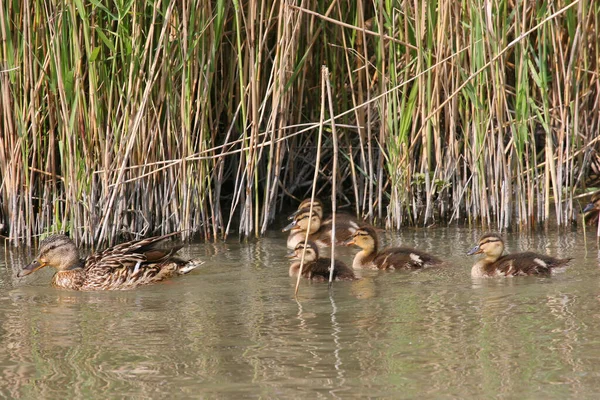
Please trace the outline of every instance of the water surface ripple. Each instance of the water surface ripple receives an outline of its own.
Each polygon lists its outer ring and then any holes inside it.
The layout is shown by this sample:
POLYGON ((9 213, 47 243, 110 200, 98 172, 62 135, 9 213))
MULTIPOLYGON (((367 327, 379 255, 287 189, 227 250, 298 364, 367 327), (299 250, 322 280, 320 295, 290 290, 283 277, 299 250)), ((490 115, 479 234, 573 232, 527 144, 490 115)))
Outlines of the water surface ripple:
MULTIPOLYGON (((598 246, 590 232, 586 249, 582 233, 510 235, 506 245, 511 252, 532 250, 560 257, 575 257, 571 269, 550 278, 526 277, 507 279, 472 280, 469 272, 474 259, 464 255, 481 233, 459 228, 437 228, 385 234, 383 241, 388 245, 409 245, 440 255, 454 265, 449 268, 407 273, 364 272, 357 282, 337 282, 329 292, 326 284, 303 282, 297 301, 293 296, 295 281, 287 276, 285 238, 274 232, 253 243, 192 244, 182 251, 184 256, 204 259, 207 263, 188 276, 162 284, 121 292, 82 293, 50 288, 51 271, 42 271, 24 279, 16 279, 16 272, 29 261, 30 252, 0 249, 0 397, 9 398, 376 398, 382 397, 431 399, 458 398, 595 398, 600 389, 600 283, 598 246)), ((342 248, 337 255, 350 264, 355 250, 342 248)))

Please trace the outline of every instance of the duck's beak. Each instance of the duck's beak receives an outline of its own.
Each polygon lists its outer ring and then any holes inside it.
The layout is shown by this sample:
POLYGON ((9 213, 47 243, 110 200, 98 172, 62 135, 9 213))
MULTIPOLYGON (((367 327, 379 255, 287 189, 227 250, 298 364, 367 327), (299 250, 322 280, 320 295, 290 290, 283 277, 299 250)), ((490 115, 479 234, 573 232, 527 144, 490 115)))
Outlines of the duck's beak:
POLYGON ((36 259, 28 265, 18 272, 17 277, 22 277, 30 274, 46 266, 46 264, 41 263, 36 259))
POLYGON ((482 253, 482 251, 479 245, 478 245, 474 247, 469 251, 468 250, 467 255, 473 255, 482 253))
POLYGON ((590 203, 585 206, 585 207, 582 211, 582 213, 586 213, 596 208, 594 203, 590 203))
POLYGON ((350 238, 346 240, 341 244, 344 246, 348 246, 353 245, 355 244, 354 237, 350 237, 350 238))
POLYGON ((296 254, 295 250, 293 250, 289 252, 286 254, 287 259, 288 258, 295 258, 296 256, 296 254))
POLYGON ((296 226, 296 221, 292 221, 291 223, 282 229, 282 232, 285 232, 290 230, 296 226))

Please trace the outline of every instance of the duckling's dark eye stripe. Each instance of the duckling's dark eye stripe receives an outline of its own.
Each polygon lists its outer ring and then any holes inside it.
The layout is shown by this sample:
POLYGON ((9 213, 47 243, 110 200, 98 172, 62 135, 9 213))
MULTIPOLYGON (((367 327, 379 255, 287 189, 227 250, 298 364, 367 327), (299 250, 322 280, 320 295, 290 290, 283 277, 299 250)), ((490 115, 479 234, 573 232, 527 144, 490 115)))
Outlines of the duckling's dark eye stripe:
POLYGON ((498 242, 501 240, 497 239, 491 239, 486 241, 485 241, 480 244, 480 246, 483 245, 490 243, 498 242))

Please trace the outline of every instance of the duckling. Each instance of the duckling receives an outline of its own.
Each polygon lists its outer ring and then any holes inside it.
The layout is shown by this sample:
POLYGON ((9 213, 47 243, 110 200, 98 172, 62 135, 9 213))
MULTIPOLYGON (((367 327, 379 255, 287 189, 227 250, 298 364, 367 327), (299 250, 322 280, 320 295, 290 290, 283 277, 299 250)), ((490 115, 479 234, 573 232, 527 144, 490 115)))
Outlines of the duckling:
MULTIPOLYGON (((333 221, 331 216, 324 218, 324 207, 322 201, 316 197, 312 202, 311 198, 307 198, 300 203, 297 210, 288 217, 288 219, 293 219, 301 210, 306 209, 310 209, 312 203, 313 211, 316 212, 321 219, 324 224, 329 224, 333 221)), ((358 229, 359 225, 359 222, 356 218, 349 214, 344 212, 337 212, 336 215, 336 224, 342 224, 347 225, 354 229, 358 229)))
POLYGON ((358 269, 394 270, 397 269, 414 270, 434 266, 441 266, 445 264, 439 259, 425 252, 405 247, 390 248, 379 250, 379 246, 377 234, 374 228, 370 226, 362 226, 355 232, 351 238, 346 241, 347 245, 355 245, 363 249, 356 254, 353 263, 353 268, 358 269))
MULTIPOLYGON (((303 250, 305 252, 304 261, 304 265, 302 271, 302 276, 309 279, 324 281, 329 281, 331 262, 331 258, 320 258, 317 244, 312 241, 308 241, 306 245, 302 242, 296 246, 292 253, 288 254, 289 258, 294 258, 295 260, 290 267, 289 272, 290 277, 297 277, 299 272, 303 250)), ((356 280, 354 272, 344 263, 338 260, 334 260, 333 280, 356 280)))
POLYGON ((502 256, 504 249, 504 243, 502 239, 498 234, 493 233, 489 233, 482 236, 477 245, 466 254, 469 255, 485 253, 485 257, 474 264, 471 271, 472 277, 486 277, 501 276, 505 277, 535 275, 550 275, 555 268, 565 267, 572 258, 559 259, 531 252, 516 253, 502 256))
POLYGON ((54 267, 57 271, 52 279, 52 283, 55 287, 76 290, 118 290, 131 289, 136 287, 161 281, 176 275, 186 274, 203 263, 196 261, 185 261, 175 257, 175 253, 184 246, 180 245, 174 246, 165 243, 165 239, 173 234, 132 241, 115 246, 98 253, 92 254, 84 259, 80 258, 79 251, 74 242, 67 236, 58 234, 47 237, 40 244, 38 254, 34 261, 25 267, 18 273, 18 277, 26 276, 46 266, 54 267))
MULTIPOLYGON (((295 215, 294 219, 290 224, 283 228, 282 232, 290 231, 287 241, 287 248, 294 249, 299 242, 304 242, 310 220, 309 240, 314 241, 319 247, 326 247, 331 245, 332 227, 332 223, 323 223, 318 213, 313 210, 311 214, 310 209, 306 208, 301 210, 295 215)), ((342 223, 336 223, 335 235, 336 239, 336 243, 341 244, 346 240, 357 230, 350 225, 342 223)))
MULTIPOLYGON (((321 220, 313 210, 312 214, 309 209, 304 209, 295 215, 294 220, 288 225, 282 229, 283 232, 290 231, 287 241, 287 248, 294 249, 300 242, 304 242, 306 236, 306 232, 309 228, 309 220, 310 222, 310 229, 308 239, 312 241, 318 242, 321 236, 321 232, 318 232, 321 226, 321 220)), ((319 244, 323 246, 324 242, 319 244)))
POLYGON ((585 220, 588 225, 595 225, 598 221, 600 213, 600 193, 596 193, 596 194, 592 196, 590 203, 588 203, 582 211, 583 214, 585 214, 585 220))

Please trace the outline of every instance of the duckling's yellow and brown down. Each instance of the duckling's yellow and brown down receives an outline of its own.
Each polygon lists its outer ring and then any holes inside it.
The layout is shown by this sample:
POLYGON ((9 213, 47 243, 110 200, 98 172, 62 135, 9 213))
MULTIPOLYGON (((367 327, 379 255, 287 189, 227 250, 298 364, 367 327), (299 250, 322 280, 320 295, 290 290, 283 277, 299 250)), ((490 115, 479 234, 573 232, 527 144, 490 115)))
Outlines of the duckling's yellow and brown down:
POLYGON ((68 237, 64 235, 52 235, 40 242, 38 254, 34 261, 20 271, 18 275, 20 277, 30 274, 46 266, 54 267, 57 271, 52 280, 53 285, 60 288, 76 290, 118 290, 131 289, 139 286, 158 282, 176 275, 184 274, 202 264, 197 261, 186 261, 175 257, 175 253, 184 246, 170 244, 168 238, 174 234, 133 241, 121 244, 91 255, 84 259, 80 258, 79 251, 74 242, 68 237))
MULTIPOLYGON (((293 249, 301 242, 305 240, 307 230, 309 233, 308 239, 314 242, 320 247, 326 247, 331 245, 334 230, 331 221, 327 223, 323 223, 320 214, 316 211, 309 208, 303 208, 294 214, 293 220, 290 224, 283 228, 283 231, 290 231, 287 241, 288 248, 293 249)), ((357 225, 343 222, 336 222, 335 227, 335 243, 341 245, 356 231, 357 225)))
POLYGON ((432 255, 422 251, 406 247, 399 247, 380 249, 377 234, 373 227, 365 225, 359 228, 345 244, 358 246, 362 249, 356 255, 353 262, 353 268, 358 269, 367 269, 390 270, 400 269, 407 270, 415 270, 428 267, 447 265, 443 261, 432 255))
POLYGON ((486 256, 474 264, 472 268, 471 275, 476 278, 497 276, 506 277, 536 275, 550 275, 554 269, 565 267, 569 262, 571 258, 560 259, 532 252, 526 252, 503 255, 504 249, 504 242, 500 235, 493 233, 489 233, 484 235, 479 239, 478 244, 467 253, 467 255, 482 254, 486 256))
MULTIPOLYGON (((332 224, 332 216, 324 216, 324 207, 323 203, 320 199, 316 198, 313 201, 311 198, 307 198, 300 203, 296 211, 289 216, 288 219, 293 219, 296 215, 305 210, 310 210, 312 205, 312 210, 317 214, 323 225, 328 225, 332 224)), ((355 231, 359 226, 363 224, 359 219, 345 212, 336 212, 336 225, 341 224, 342 228, 350 227, 355 231)))
MULTIPOLYGON (((309 241, 305 244, 304 242, 298 243, 294 250, 288 256, 295 259, 290 266, 289 273, 290 277, 297 277, 300 272, 300 264, 304 252, 304 264, 302 270, 302 276, 309 279, 324 281, 329 279, 331 264, 331 258, 319 257, 319 250, 318 246, 315 242, 309 241)), ((334 263, 333 280, 352 280, 356 279, 354 272, 343 262, 335 259, 334 263)))

